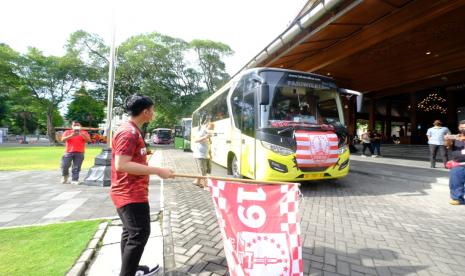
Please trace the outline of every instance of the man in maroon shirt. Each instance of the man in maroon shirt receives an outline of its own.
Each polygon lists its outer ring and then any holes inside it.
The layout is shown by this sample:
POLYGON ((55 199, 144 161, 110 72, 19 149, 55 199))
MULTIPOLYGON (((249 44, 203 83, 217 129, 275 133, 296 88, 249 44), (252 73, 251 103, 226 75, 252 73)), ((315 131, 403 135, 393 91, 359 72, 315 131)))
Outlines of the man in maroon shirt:
POLYGON ((130 117, 129 121, 120 126, 114 135, 112 142, 112 181, 110 195, 123 224, 123 231, 121 241, 122 264, 119 276, 153 275, 159 270, 159 266, 150 269, 146 266, 138 266, 150 233, 150 210, 148 198, 149 175, 155 174, 164 179, 173 177, 173 171, 169 169, 148 166, 146 155, 147 151, 140 128, 143 124, 151 121, 154 114, 154 103, 148 96, 132 95, 125 99, 125 108, 130 117))
POLYGON ((84 158, 85 147, 86 143, 91 141, 90 135, 85 131, 81 129, 81 124, 77 121, 72 121, 72 130, 66 130, 61 137, 61 141, 66 143, 65 153, 62 158, 61 162, 62 176, 62 183, 65 184, 70 183, 68 182, 69 174, 69 169, 72 162, 72 184, 79 184, 79 175, 84 158))

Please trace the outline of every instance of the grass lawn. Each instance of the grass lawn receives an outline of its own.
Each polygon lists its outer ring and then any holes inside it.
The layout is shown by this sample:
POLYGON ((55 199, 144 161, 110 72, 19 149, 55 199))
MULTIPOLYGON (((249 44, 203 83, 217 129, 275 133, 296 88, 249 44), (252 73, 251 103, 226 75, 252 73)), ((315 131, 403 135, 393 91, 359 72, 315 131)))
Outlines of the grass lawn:
POLYGON ((64 275, 69 270, 85 248, 95 233, 101 221, 93 220, 95 221, 84 221, 38 226, 4 229, 0 229, 0 275, 34 275, 41 276, 64 275))
MULTIPOLYGON (((3 170, 59 170, 61 158, 64 152, 65 147, 59 147, 52 146, 48 147, 4 147, 0 148, 0 171, 3 170)), ((101 151, 101 147, 86 147, 85 158, 82 168, 84 169, 92 167, 94 163, 94 159, 101 151)))

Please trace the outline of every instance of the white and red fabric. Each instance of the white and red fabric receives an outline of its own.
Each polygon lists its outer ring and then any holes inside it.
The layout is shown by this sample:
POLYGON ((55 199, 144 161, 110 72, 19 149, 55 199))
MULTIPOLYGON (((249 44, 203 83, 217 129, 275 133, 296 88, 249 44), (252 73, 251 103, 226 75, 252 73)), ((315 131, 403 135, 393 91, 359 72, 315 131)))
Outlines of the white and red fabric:
POLYGON ((332 132, 320 132, 310 131, 298 130, 294 133, 297 145, 296 158, 298 168, 321 167, 328 167, 334 165, 337 161, 339 157, 338 142, 338 138, 336 134, 332 132))
POLYGON ((300 236, 300 226, 298 212, 298 186, 293 184, 285 185, 262 185, 226 182, 213 179, 209 179, 209 185, 223 240, 225 255, 227 259, 230 275, 235 276, 261 275, 272 276, 298 276, 303 275, 302 253, 302 242, 300 236))

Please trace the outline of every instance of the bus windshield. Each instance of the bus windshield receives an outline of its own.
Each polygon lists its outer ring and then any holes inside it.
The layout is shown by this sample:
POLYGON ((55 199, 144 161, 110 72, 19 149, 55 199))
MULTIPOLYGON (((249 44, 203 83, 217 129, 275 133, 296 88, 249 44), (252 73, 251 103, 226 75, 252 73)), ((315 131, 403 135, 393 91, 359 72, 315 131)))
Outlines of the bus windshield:
POLYGON ((262 74, 269 85, 270 89, 270 105, 265 107, 260 107, 261 112, 260 117, 261 117, 260 124, 261 128, 270 128, 285 127, 291 125, 309 126, 330 125, 338 126, 344 124, 344 120, 341 103, 335 84, 325 79, 318 78, 317 76, 284 72, 263 71, 262 74))

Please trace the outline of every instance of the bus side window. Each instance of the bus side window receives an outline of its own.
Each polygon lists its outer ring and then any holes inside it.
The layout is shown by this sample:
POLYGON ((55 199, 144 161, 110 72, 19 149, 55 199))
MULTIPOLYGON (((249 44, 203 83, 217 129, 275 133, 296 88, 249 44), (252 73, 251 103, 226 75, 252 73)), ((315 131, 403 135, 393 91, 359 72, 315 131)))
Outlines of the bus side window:
POLYGON ((245 84, 243 95, 242 118, 242 129, 241 127, 243 133, 249 136, 254 137, 255 123, 255 97, 258 91, 258 85, 259 83, 251 79, 247 78, 246 77, 245 84))
POLYGON ((231 104, 232 112, 234 123, 237 128, 242 129, 242 115, 241 117, 243 102, 243 98, 242 100, 243 94, 243 81, 241 80, 237 85, 231 96, 231 104))

